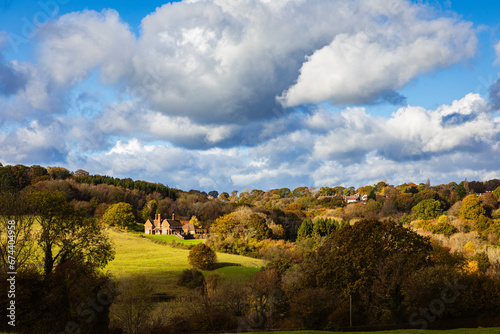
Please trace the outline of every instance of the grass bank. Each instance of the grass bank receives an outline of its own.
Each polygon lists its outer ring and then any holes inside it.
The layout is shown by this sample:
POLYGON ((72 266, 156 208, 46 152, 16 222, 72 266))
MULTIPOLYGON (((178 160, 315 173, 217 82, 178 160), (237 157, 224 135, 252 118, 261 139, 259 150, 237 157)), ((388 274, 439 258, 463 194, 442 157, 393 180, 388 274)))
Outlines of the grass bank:
MULTIPOLYGON (((176 285, 176 281, 180 272, 191 267, 188 262, 187 257, 190 250, 179 248, 174 248, 166 245, 155 243, 145 238, 135 235, 109 230, 107 232, 114 244, 116 252, 115 259, 104 269, 119 280, 137 276, 143 276, 155 284, 155 290, 160 293, 165 293, 174 297, 185 294, 188 291, 176 285)), ((242 276, 249 277, 259 270, 266 263, 262 260, 236 255, 221 253, 217 253, 218 263, 217 268, 213 272, 222 273, 228 277, 237 276, 242 276)), ((205 275, 210 272, 204 272, 205 275)))

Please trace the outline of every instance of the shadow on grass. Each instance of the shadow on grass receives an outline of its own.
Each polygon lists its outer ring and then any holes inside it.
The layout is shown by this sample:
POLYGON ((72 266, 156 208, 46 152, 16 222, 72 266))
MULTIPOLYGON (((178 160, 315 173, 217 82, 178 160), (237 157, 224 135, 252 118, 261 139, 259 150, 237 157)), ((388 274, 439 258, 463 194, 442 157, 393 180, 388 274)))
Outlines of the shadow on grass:
POLYGON ((214 270, 219 269, 225 267, 229 267, 236 266, 240 267, 242 266, 241 264, 225 262, 219 262, 215 264, 214 265, 214 270))

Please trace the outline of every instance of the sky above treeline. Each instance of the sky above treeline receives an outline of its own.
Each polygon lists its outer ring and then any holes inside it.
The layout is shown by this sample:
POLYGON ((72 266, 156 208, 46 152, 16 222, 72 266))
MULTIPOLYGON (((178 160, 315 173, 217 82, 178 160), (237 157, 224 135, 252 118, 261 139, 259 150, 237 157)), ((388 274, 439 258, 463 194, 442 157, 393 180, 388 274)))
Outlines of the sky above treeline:
POLYGON ((185 0, 180 2, 104 0, 0 0, 0 163, 7 164, 61 166, 73 171, 80 168, 96 174, 158 182, 175 188, 224 191, 307 186, 364 186, 384 180, 393 185, 430 180, 432 184, 500 178, 500 1, 317 0, 185 0))

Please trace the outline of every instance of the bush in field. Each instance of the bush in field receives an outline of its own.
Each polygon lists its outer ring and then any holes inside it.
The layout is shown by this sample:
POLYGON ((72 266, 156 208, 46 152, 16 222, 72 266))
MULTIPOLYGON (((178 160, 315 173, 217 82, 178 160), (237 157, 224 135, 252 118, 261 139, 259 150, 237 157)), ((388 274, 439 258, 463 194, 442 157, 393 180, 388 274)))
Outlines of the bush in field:
POLYGON ((200 243, 193 247, 190 252, 188 256, 188 261, 193 267, 198 268, 204 270, 213 270, 214 266, 217 261, 216 252, 208 246, 203 243, 200 243))
POLYGON ((192 269, 183 270, 179 277, 177 283, 178 285, 187 287, 193 289, 204 285, 205 279, 202 273, 194 268, 192 269))

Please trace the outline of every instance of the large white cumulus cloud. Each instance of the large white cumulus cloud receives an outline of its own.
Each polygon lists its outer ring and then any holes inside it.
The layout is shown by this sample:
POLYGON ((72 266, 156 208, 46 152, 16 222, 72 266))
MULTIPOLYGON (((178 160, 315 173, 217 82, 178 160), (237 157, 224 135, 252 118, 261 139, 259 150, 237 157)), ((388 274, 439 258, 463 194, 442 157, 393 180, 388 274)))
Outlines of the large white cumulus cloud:
POLYGON ((87 78, 94 69, 99 67, 101 75, 106 81, 115 82, 129 71, 134 49, 135 38, 131 32, 127 24, 120 20, 118 12, 111 10, 105 10, 101 13, 87 10, 82 12, 77 12, 64 15, 59 20, 44 27, 41 32, 40 55, 40 65, 50 76, 53 82, 59 85, 70 85, 87 78))
POLYGON ((430 7, 414 4, 405 0, 313 0, 284 0, 280 1, 248 0, 235 2, 227 0, 201 0, 178 2, 164 5, 143 19, 139 36, 134 36, 129 27, 114 10, 76 12, 64 15, 40 31, 39 70, 47 74, 51 84, 65 86, 74 84, 88 77, 97 68, 105 82, 115 83, 121 78, 128 93, 150 105, 154 109, 169 116, 185 116, 198 123, 233 123, 244 124, 250 120, 273 118, 280 108, 332 100, 337 104, 370 102, 383 98, 398 96, 394 91, 400 89, 417 76, 450 65, 474 55, 476 48, 476 37, 470 23, 433 15, 430 7))
POLYGON ((240 123, 252 118, 270 117, 276 96, 285 107, 308 103, 316 103, 333 99, 335 103, 361 103, 373 101, 405 86, 410 80, 423 73, 447 66, 474 55, 476 47, 476 38, 470 23, 460 22, 452 18, 433 18, 427 6, 418 6, 404 0, 314 1, 297 0, 279 1, 248 0, 238 2, 223 0, 201 0, 165 5, 144 19, 134 62, 133 88, 142 90, 155 107, 167 113, 189 115, 195 119, 216 121, 222 119, 240 123))

